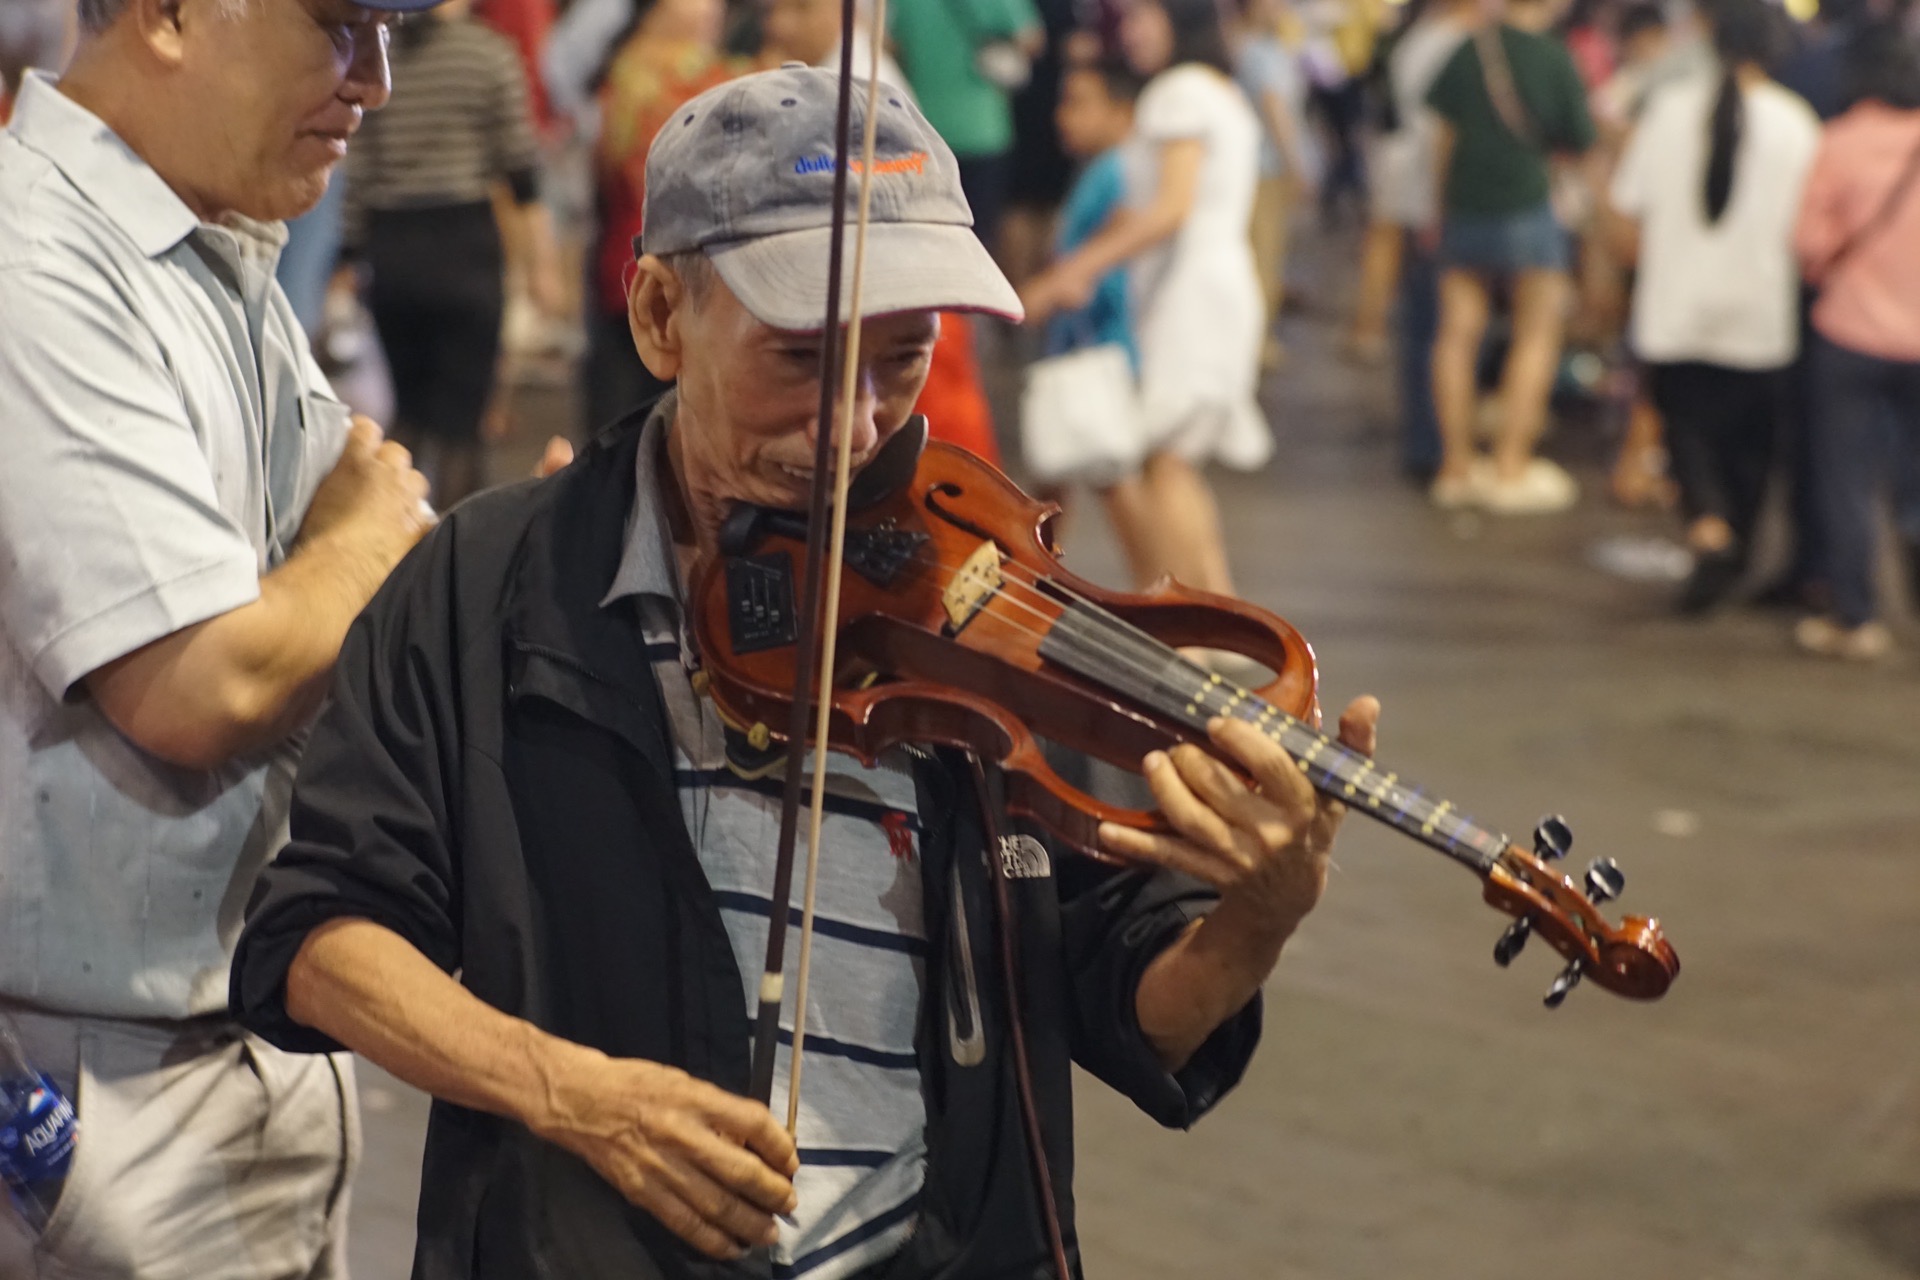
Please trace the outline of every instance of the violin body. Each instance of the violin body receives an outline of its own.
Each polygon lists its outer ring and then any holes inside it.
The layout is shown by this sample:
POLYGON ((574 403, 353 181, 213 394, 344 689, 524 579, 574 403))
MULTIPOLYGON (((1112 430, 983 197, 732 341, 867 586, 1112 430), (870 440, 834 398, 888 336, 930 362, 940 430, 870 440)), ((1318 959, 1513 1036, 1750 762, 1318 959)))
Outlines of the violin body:
MULTIPOLYGON (((1515 918, 1495 955, 1503 966, 1536 931, 1569 960, 1547 1002, 1554 1006, 1585 975, 1618 994, 1647 1000, 1664 993, 1680 965, 1656 921, 1630 916, 1616 929, 1596 909, 1624 880, 1609 859, 1589 869, 1586 890, 1550 865, 1572 841, 1562 822, 1543 823, 1530 854, 1320 732, 1314 652, 1295 627, 1257 606, 1168 583, 1148 595, 1110 591, 1064 571, 1051 530, 1059 508, 1029 498, 991 465, 953 446, 926 440, 917 419, 870 466, 848 504, 827 734, 830 745, 872 763, 885 751, 909 745, 958 747, 997 764, 1006 778, 1006 807, 1090 857, 1112 861, 1096 837, 1101 822, 1164 831, 1159 815, 1103 802, 1062 780, 1043 757, 1042 739, 1134 772, 1148 753, 1188 741, 1214 751, 1206 726, 1216 715, 1246 719, 1286 748, 1316 787, 1476 870, 1487 902, 1515 918), (1274 678, 1257 691, 1241 688, 1180 655, 1186 646, 1230 650, 1264 665, 1274 678)), ((797 579, 807 531, 805 520, 790 513, 743 509, 722 533, 723 553, 698 567, 690 609, 710 694, 725 717, 763 747, 790 721, 796 689, 797 579)))
MULTIPOLYGON (((912 480, 886 500, 849 518, 849 544, 875 532, 925 537, 900 575, 886 587, 850 569, 842 579, 830 743, 870 764, 882 753, 902 745, 940 745, 972 750, 1006 771, 1009 808, 1087 855, 1105 859, 1095 833, 1104 820, 1146 829, 1165 828, 1154 815, 1104 803, 1062 780, 1042 756, 1040 736, 1132 772, 1148 752, 1206 736, 1127 706, 1097 685, 1045 660, 1040 647, 1071 598, 1091 600, 1170 644, 1226 647, 1253 657, 1279 674, 1262 694, 1300 716, 1315 709, 1316 671, 1312 651, 1291 625, 1253 606, 1170 584, 1154 595, 1112 592, 1063 571, 1050 531, 1059 508, 1033 500, 976 456, 938 441, 929 443, 912 480), (1037 584, 1000 608, 984 607, 956 628, 946 599, 955 574, 988 542, 1007 557, 1000 570, 1037 584), (1043 581, 1073 594, 1064 599, 1037 585, 1043 581)), ((729 654, 707 666, 712 695, 724 716, 742 728, 785 725, 792 697, 793 649, 785 645, 737 651, 725 565, 712 565, 693 593, 701 654, 729 654)), ((776 592, 782 558, 797 562, 803 542, 792 533, 767 535, 754 554, 776 592)))

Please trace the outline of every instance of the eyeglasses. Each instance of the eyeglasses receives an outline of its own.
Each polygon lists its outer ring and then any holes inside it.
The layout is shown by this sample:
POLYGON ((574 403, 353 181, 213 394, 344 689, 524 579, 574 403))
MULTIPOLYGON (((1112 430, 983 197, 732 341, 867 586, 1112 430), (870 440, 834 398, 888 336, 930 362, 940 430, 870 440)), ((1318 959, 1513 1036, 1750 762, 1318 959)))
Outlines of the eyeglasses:
POLYGON ((384 53, 390 45, 393 29, 415 15, 390 13, 367 9, 346 0, 303 0, 302 7, 341 52, 357 57, 371 50, 376 42, 380 52, 384 53))

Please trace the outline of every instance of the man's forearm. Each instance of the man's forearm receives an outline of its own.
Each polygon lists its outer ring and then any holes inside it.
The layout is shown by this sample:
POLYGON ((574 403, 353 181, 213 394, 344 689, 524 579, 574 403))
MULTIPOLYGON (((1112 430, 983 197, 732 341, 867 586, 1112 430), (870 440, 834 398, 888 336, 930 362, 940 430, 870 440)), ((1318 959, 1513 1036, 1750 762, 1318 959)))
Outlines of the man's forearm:
POLYGON ((481 1001, 395 932, 365 919, 343 918, 319 926, 306 940, 288 974, 286 989, 287 1012, 294 1020, 326 1034, 411 1085, 453 1104, 521 1121, 538 1132, 556 1088, 556 1071, 572 1056, 595 1056, 595 1051, 560 1040, 481 1001))
POLYGON ((226 654, 232 677, 244 682, 258 712, 245 718, 263 743, 276 741, 309 718, 322 700, 347 631, 384 580, 392 565, 385 556, 348 539, 301 545, 282 567, 263 578, 259 612, 247 620, 247 628, 234 636, 226 654))
POLYGON ((379 553, 345 539, 302 544, 284 565, 260 579, 260 595, 254 602, 162 638, 90 675, 88 689, 120 731, 151 754, 185 767, 208 768, 276 743, 309 719, 323 698, 346 631, 384 578, 389 564, 379 553))
POLYGON ((1210 915, 1194 923, 1147 967, 1136 993, 1136 1014, 1143 1033, 1168 1071, 1178 1072, 1217 1029, 1247 1006, 1276 967, 1282 948, 1294 930, 1241 912, 1227 899, 1210 915))
POLYGON ((537 1136, 582 1158, 624 1198, 710 1257, 730 1259, 779 1239, 773 1213, 791 1214, 798 1204, 791 1182, 800 1165, 792 1139, 765 1107, 669 1064, 610 1055, 548 1034, 487 1004, 455 982, 399 935, 365 919, 339 919, 320 926, 306 939, 287 977, 286 1004, 292 1018, 321 1030, 398 1077, 450 1103, 517 1121, 537 1136))

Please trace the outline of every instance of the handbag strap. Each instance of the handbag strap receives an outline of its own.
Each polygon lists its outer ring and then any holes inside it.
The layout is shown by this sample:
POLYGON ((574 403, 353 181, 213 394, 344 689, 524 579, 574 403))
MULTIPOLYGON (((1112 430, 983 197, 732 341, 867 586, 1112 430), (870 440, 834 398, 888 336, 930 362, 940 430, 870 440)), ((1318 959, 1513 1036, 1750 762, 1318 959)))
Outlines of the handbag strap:
POLYGON ((1482 25, 1474 32, 1473 39, 1479 58, 1483 82, 1497 116, 1514 137, 1530 148, 1544 150, 1544 143, 1520 93, 1505 51, 1499 23, 1482 25))
POLYGON ((1854 230, 1820 269, 1817 278, 1823 280, 1830 279, 1833 273, 1883 230, 1894 218, 1906 201, 1906 197, 1920 178, 1920 139, 1916 139, 1900 174, 1873 216, 1854 230))

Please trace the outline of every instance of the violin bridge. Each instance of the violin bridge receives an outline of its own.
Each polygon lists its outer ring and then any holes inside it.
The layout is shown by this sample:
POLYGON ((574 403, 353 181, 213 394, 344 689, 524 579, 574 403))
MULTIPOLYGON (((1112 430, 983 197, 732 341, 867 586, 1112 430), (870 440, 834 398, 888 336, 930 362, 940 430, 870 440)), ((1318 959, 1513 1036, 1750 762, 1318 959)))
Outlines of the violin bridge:
POLYGON ((1003 559, 1002 553, 992 541, 982 543, 961 566, 943 592, 942 600, 952 631, 957 633, 965 628, 1001 589, 1003 581, 1001 566, 1003 559))

